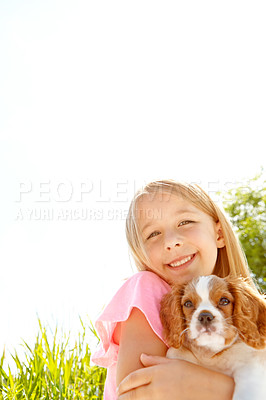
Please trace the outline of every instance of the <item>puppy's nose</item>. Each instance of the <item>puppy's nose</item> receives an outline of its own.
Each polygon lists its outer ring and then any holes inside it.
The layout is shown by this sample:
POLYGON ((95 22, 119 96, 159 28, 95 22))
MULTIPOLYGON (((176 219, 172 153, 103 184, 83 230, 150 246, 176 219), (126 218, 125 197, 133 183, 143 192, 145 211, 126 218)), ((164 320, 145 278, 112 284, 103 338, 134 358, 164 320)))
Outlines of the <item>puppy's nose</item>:
POLYGON ((214 318, 213 314, 209 313, 211 312, 205 311, 203 311, 199 314, 198 319, 199 320, 201 324, 206 325, 210 324, 211 322, 214 318))

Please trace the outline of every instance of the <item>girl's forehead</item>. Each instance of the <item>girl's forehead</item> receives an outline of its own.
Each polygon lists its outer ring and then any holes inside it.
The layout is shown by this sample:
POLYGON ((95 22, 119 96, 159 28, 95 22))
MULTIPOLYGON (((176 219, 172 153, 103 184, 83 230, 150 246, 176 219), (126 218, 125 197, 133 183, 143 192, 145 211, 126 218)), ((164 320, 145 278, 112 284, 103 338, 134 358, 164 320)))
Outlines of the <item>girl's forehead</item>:
POLYGON ((142 221, 154 219, 161 219, 165 216, 171 214, 176 214, 174 215, 182 214, 187 212, 192 213, 201 213, 201 210, 194 205, 187 199, 181 196, 175 194, 163 193, 156 193, 154 194, 145 194, 138 200, 136 208, 136 216, 140 223, 142 221))
POLYGON ((171 193, 164 193, 157 192, 155 193, 151 193, 142 195, 138 200, 136 209, 139 210, 145 208, 169 208, 173 207, 174 208, 185 207, 188 209, 196 209, 195 205, 190 201, 186 198, 184 196, 171 193))

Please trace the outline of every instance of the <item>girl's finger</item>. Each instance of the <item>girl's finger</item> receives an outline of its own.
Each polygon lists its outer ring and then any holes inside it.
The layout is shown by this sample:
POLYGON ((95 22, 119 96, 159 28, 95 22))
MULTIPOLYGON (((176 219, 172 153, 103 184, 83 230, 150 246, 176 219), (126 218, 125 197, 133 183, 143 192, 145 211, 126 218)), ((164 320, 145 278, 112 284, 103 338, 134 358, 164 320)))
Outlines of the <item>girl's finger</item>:
POLYGON ((165 357, 148 355, 143 353, 142 352, 140 359, 142 363, 145 367, 153 366, 159 364, 163 364, 171 362, 171 359, 165 357))
POLYGON ((117 400, 148 400, 155 399, 153 395, 151 398, 151 394, 149 390, 147 384, 146 386, 142 386, 132 390, 129 392, 122 394, 118 397, 117 396, 117 400))
MULTIPOLYGON (((119 385, 117 389, 117 395, 119 396, 124 393, 128 391, 150 383, 152 379, 152 368, 142 368, 131 373, 125 378, 123 380, 119 385)), ((127 397, 130 399, 135 399, 135 397, 127 397)))

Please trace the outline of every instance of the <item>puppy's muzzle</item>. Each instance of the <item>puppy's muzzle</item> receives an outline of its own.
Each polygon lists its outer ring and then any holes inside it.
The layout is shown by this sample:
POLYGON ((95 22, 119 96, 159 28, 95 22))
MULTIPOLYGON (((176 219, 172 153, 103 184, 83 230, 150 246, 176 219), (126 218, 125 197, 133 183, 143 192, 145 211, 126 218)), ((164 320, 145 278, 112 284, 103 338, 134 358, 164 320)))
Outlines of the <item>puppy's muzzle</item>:
POLYGON ((208 311, 203 311, 199 314, 198 319, 198 321, 204 326, 206 327, 211 324, 211 323, 215 317, 214 316, 213 314, 208 311))

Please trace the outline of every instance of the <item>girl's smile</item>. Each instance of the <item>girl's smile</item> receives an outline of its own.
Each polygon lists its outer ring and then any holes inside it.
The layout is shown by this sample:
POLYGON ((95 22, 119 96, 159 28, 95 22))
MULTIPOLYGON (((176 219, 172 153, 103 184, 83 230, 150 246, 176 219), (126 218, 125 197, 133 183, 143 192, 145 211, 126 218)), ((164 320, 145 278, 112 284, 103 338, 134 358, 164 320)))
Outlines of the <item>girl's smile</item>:
POLYGON ((184 256, 180 257, 177 259, 167 264, 172 268, 173 268, 187 265, 196 255, 196 253, 188 256, 184 256))
POLYGON ((224 241, 219 222, 215 223, 212 218, 183 197, 167 193, 160 193, 156 194, 148 194, 139 199, 137 207, 137 218, 145 250, 150 262, 148 267, 168 282, 175 282, 184 283, 196 276, 203 275, 208 275, 212 273, 217 259, 217 249, 224 246, 224 241))

